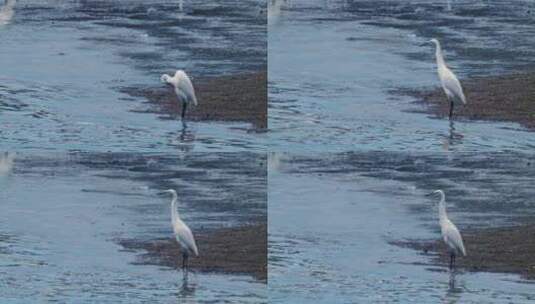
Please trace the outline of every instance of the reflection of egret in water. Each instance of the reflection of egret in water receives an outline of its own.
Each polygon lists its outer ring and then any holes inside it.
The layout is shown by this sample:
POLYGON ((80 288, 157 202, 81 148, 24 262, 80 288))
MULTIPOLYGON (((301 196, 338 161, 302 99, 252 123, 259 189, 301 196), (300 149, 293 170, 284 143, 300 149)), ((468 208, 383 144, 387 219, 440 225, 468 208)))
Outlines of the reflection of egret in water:
POLYGON ((0 25, 4 25, 9 23, 11 20, 14 14, 14 7, 16 3, 16 0, 6 0, 4 6, 0 8, 0 25))
POLYGON ((0 176, 4 176, 8 175, 11 171, 13 167, 15 158, 15 154, 14 153, 4 152, 0 157, 0 176))
POLYGON ((179 151, 185 152, 189 152, 194 149, 194 144, 196 139, 196 135, 194 131, 187 127, 183 127, 181 130, 178 134, 174 132, 168 134, 170 135, 171 141, 169 144, 171 146, 177 147, 179 151))
POLYGON ((450 272, 449 280, 448 284, 448 288, 444 298, 442 302, 445 304, 453 304, 458 303, 461 297, 463 290, 463 288, 458 286, 458 282, 456 282, 456 276, 455 272, 450 272))
POLYGON ((196 303, 195 299, 194 298, 196 288, 196 284, 189 283, 188 276, 184 276, 182 281, 182 285, 180 287, 179 294, 178 294, 180 301, 180 303, 196 303), (188 299, 191 301, 184 302, 183 300, 185 300, 188 299))
POLYGON ((277 23, 278 20, 281 13, 281 9, 283 5, 287 3, 287 0, 268 0, 268 9, 267 14, 268 24, 272 24, 277 23))
POLYGON ((281 163, 283 160, 284 155, 280 152, 270 152, 268 155, 268 170, 271 172, 276 172, 280 171, 281 167, 281 163))
POLYGON ((456 131, 455 127, 454 122, 455 121, 451 120, 449 122, 449 132, 445 137, 444 144, 443 146, 445 150, 451 150, 449 149, 456 145, 460 145, 462 142, 464 137, 461 133, 456 131))

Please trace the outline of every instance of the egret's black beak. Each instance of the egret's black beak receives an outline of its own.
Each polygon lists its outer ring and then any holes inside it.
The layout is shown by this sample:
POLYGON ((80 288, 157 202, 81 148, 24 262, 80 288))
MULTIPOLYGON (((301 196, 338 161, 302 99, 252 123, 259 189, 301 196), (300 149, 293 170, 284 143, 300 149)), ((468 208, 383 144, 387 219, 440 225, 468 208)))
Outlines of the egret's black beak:
POLYGON ((432 192, 424 195, 427 197, 432 196, 436 193, 434 192, 432 192))

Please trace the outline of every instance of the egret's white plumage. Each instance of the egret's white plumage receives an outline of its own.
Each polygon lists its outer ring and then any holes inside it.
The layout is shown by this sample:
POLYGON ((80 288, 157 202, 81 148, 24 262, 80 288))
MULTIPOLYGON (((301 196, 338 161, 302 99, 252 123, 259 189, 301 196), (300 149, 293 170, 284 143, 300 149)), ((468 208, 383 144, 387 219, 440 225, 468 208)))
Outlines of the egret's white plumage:
POLYGON ((192 83, 188 75, 182 70, 177 70, 174 76, 172 77, 164 73, 161 77, 161 81, 168 84, 173 86, 176 95, 179 100, 183 105, 182 114, 182 118, 184 118, 187 106, 187 105, 191 103, 196 106, 198 104, 194 88, 192 83))
POLYGON ((442 87, 447 97, 448 101, 450 101, 450 110, 449 117, 452 118, 454 103, 459 103, 466 104, 466 99, 461 85, 459 81, 455 75, 447 66, 444 59, 440 43, 437 39, 430 39, 435 44, 436 48, 436 54, 437 70, 439 78, 441 82, 442 87))
POLYGON ((6 0, 4 5, 0 9, 0 25, 4 25, 9 23, 11 20, 14 14, 14 7, 16 3, 16 0, 6 0))
POLYGON ((446 208, 445 195, 442 190, 437 190, 433 192, 433 194, 440 193, 439 212, 439 221, 441 229, 442 238, 447 246, 450 254, 450 268, 453 268, 455 261, 455 257, 461 254, 466 257, 466 252, 461 235, 459 231, 455 225, 451 222, 447 216, 446 208))
POLYGON ((171 211, 172 225, 175 237, 181 248, 182 253, 183 257, 183 268, 186 268, 187 264, 187 260, 190 254, 199 255, 197 246, 193 235, 190 229, 181 219, 177 210, 176 204, 178 199, 176 191, 172 189, 170 189, 163 192, 172 194, 171 211))

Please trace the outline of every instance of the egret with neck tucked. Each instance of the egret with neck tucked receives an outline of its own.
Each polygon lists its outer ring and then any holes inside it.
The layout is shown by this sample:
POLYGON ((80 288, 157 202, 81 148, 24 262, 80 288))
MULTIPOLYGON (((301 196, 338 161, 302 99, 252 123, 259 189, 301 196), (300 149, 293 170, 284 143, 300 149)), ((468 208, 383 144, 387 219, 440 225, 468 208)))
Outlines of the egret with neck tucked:
POLYGON ((172 189, 169 189, 162 192, 163 193, 170 193, 172 196, 171 207, 171 211, 172 225, 175 237, 181 249, 183 260, 182 268, 187 275, 187 261, 190 255, 193 254, 197 257, 199 255, 196 243, 193 235, 190 229, 181 219, 177 210, 177 201, 178 199, 176 191, 172 189))
POLYGON ((451 119, 453 115, 453 111, 455 103, 459 103, 466 104, 466 99, 463 90, 459 81, 455 75, 447 66, 444 59, 440 42, 436 39, 431 39, 430 42, 434 43, 436 47, 436 54, 437 70, 439 78, 441 82, 442 87, 446 95, 447 99, 450 103, 449 118, 451 119))
POLYGON ((442 237, 448 249, 448 253, 450 254, 450 262, 449 266, 450 270, 453 270, 455 266, 455 260, 456 256, 461 255, 466 256, 466 252, 461 235, 459 231, 455 225, 450 221, 447 215, 446 208, 445 195, 442 190, 436 190, 428 195, 440 194, 439 209, 439 222, 440 224, 442 237))
POLYGON ((182 104, 182 112, 181 117, 184 124, 185 124, 184 120, 188 104, 193 104, 195 107, 198 104, 193 85, 188 75, 182 70, 177 70, 174 76, 172 77, 164 73, 161 77, 161 81, 170 85, 173 86, 176 95, 178 99, 182 104))

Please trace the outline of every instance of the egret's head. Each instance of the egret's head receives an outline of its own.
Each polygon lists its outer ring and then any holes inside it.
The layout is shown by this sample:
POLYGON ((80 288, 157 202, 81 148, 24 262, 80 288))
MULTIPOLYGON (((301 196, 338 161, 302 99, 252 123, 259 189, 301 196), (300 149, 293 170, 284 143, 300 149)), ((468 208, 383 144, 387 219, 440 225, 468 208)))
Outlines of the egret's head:
POLYGON ((164 73, 161 77, 161 82, 165 83, 169 83, 169 82, 171 78, 169 75, 165 74, 164 73))
POLYGON ((435 44, 437 47, 439 45, 439 41, 436 39, 434 38, 430 40, 430 42, 435 44))
POLYGON ((439 195, 444 196, 444 192, 441 190, 436 190, 426 195, 427 196, 432 196, 437 194, 441 194, 439 195))
POLYGON ((177 195, 176 191, 172 189, 167 189, 169 190, 165 190, 159 193, 162 195, 167 194, 173 194, 171 195, 175 196, 177 195))

